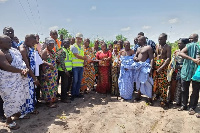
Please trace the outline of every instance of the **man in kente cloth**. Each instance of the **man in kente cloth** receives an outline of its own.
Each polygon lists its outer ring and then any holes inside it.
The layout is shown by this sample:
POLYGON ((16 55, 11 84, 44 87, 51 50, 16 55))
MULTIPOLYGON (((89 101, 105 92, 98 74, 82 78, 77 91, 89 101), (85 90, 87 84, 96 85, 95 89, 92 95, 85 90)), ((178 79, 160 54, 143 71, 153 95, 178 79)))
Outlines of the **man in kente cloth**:
POLYGON ((134 82, 136 82, 136 87, 138 91, 138 94, 136 98, 135 97, 135 101, 137 101, 141 99, 141 93, 147 96, 148 96, 149 100, 148 99, 147 104, 152 105, 152 91, 153 81, 152 76, 153 58, 153 50, 151 46, 146 44, 146 37, 142 36, 141 35, 138 39, 138 43, 140 47, 137 50, 136 54, 134 58, 134 62, 135 61, 132 66, 133 66, 134 74, 134 82))
POLYGON ((132 63, 133 65, 134 50, 130 49, 130 43, 129 41, 125 41, 124 44, 125 45, 125 49, 124 49, 119 53, 121 53, 120 62, 121 60, 120 73, 118 81, 119 90, 121 98, 123 98, 125 100, 130 100, 132 99, 133 89, 133 71, 131 67, 132 63))
POLYGON ((156 95, 155 99, 161 98, 159 99, 161 100, 160 103, 161 107, 167 107, 167 92, 168 88, 167 73, 168 66, 171 60, 171 47, 166 43, 167 39, 167 34, 163 33, 159 36, 158 42, 159 40, 159 45, 156 46, 156 51, 154 61, 154 69, 153 76, 154 82, 153 91, 156 95))
POLYGON ((28 97, 29 93, 29 87, 27 75, 29 70, 27 68, 25 63, 22 59, 22 55, 20 53, 17 49, 10 47, 12 46, 11 42, 11 38, 5 35, 1 36, 0 37, 0 61, 1 59, 0 66, 0 95, 3 100, 3 107, 5 115, 7 119, 7 120, 6 124, 8 128, 15 130, 19 128, 19 127, 11 118, 14 114, 15 118, 19 118, 21 114, 21 107, 25 102, 28 97))
POLYGON ((34 56, 35 49, 34 51, 34 46, 36 43, 36 38, 34 34, 29 34, 31 35, 26 35, 25 40, 25 42, 21 45, 20 45, 19 49, 21 53, 23 60, 26 64, 26 65, 29 70, 28 76, 29 80, 29 90, 30 94, 28 99, 26 101, 22 107, 22 113, 21 118, 25 118, 28 113, 36 114, 40 113, 36 110, 35 111, 35 106, 37 101, 36 98, 34 85, 38 86, 40 84, 35 75, 34 75, 36 64, 34 56))

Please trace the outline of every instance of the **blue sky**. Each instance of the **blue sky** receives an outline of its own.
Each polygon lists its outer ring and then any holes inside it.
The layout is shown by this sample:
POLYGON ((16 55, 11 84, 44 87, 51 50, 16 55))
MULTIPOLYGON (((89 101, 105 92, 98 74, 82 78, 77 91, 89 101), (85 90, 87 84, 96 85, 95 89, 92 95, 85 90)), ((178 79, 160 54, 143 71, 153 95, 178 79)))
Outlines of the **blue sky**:
POLYGON ((148 38, 157 42, 158 35, 164 32, 169 35, 168 40, 172 42, 182 37, 188 37, 191 33, 196 33, 200 34, 200 0, 123 0, 125 1, 119 0, 0 0, 0 10, 1 14, 0 19, 0 28, 2 31, 5 26, 10 26, 14 28, 15 34, 20 40, 24 40, 25 34, 35 33, 39 33, 42 40, 46 37, 48 37, 50 29, 56 29, 65 28, 74 36, 78 32, 82 32, 85 38, 95 39, 97 38, 107 40, 115 40, 115 35, 121 34, 128 38, 128 40, 132 43, 138 32, 143 31, 148 38))

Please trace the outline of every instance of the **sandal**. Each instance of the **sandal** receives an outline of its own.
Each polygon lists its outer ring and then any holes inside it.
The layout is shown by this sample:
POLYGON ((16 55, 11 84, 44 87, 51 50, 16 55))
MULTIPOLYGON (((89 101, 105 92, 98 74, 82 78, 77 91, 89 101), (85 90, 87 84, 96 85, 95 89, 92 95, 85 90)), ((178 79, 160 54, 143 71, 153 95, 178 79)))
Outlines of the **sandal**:
POLYGON ((12 130, 16 130, 20 128, 20 126, 18 126, 13 120, 13 122, 9 124, 7 122, 6 125, 7 127, 12 130))
POLYGON ((198 118, 200 118, 200 113, 199 113, 195 116, 198 118))
POLYGON ((35 114, 35 115, 39 114, 39 111, 35 110, 29 114, 35 114))
POLYGON ((30 116, 22 115, 20 117, 16 117, 15 115, 14 120, 25 119, 30 119, 30 116))

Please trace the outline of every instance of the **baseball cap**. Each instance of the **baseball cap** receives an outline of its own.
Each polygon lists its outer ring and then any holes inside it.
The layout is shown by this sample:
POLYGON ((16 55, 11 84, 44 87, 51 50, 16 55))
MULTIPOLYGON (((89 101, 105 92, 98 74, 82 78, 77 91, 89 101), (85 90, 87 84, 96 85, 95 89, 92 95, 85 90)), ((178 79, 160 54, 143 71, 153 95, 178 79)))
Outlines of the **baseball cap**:
POLYGON ((77 32, 76 37, 83 38, 83 34, 82 33, 78 33, 77 32))

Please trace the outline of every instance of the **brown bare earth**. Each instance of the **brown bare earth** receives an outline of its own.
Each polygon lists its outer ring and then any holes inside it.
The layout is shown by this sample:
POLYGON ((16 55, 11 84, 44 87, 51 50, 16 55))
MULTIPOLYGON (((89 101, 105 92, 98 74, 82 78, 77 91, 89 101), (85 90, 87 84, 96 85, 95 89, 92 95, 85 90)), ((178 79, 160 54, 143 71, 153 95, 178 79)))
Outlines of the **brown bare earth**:
MULTIPOLYGON (((71 103, 58 103, 59 107, 55 108, 49 108, 44 105, 38 108, 39 114, 37 115, 30 115, 30 119, 19 120, 15 121, 22 127, 16 131, 11 131, 4 126, 6 125, 0 122, 0 133, 10 132, 19 133, 200 133, 200 119, 197 119, 195 115, 193 116, 188 115, 188 111, 178 112, 174 105, 171 109, 165 110, 158 106, 158 102, 155 103, 154 106, 148 106, 145 102, 145 97, 140 103, 133 103, 133 101, 124 101, 120 98, 118 101, 116 97, 112 97, 108 95, 99 94, 94 92, 90 92, 89 94, 85 94, 85 97, 80 99, 76 99, 71 103)), ((200 113, 199 107, 195 110, 200 113)))

